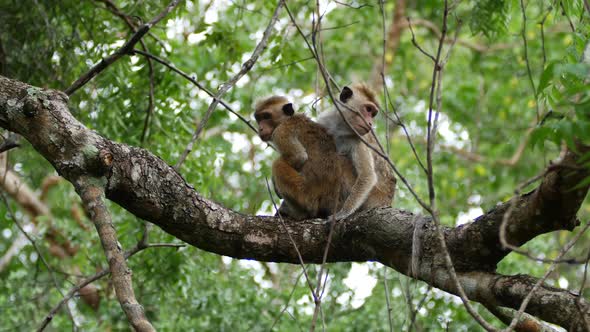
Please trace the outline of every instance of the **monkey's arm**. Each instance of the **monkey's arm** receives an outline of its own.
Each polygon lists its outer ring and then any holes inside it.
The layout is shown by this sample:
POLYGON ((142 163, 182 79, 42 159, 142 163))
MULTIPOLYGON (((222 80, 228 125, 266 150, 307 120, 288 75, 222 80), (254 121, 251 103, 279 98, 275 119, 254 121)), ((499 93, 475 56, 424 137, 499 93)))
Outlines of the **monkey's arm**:
POLYGON ((352 162, 357 174, 355 182, 350 190, 350 193, 339 212, 334 217, 339 220, 347 217, 358 209, 366 200, 371 190, 377 182, 373 158, 369 150, 363 143, 359 143, 351 152, 351 156, 352 162))
POLYGON ((284 200, 278 211, 282 216, 294 219, 301 220, 315 214, 316 208, 308 202, 309 197, 308 193, 305 189, 305 180, 301 173, 294 169, 283 157, 280 157, 272 163, 272 176, 275 192, 284 200), (309 207, 309 212, 302 207, 309 207))
POLYGON ((308 159, 308 155, 305 148, 300 141, 295 133, 289 133, 289 126, 280 126, 275 129, 275 133, 273 135, 273 141, 282 158, 296 170, 300 170, 303 165, 308 159))

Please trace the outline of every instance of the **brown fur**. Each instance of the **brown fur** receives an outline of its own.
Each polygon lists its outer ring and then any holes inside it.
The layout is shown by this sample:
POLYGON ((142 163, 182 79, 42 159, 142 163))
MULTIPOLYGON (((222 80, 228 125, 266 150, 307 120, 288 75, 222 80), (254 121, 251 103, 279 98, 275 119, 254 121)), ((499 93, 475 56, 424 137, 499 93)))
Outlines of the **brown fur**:
POLYGON ((368 100, 374 104, 379 108, 380 108, 378 101, 377 101, 375 92, 367 85, 363 83, 356 83, 351 86, 351 89, 356 90, 362 95, 364 95, 368 100))
MULTIPOLYGON (((375 171, 377 175, 377 183, 372 189, 367 200, 359 210, 365 210, 380 207, 389 207, 394 199, 397 180, 392 169, 385 159, 372 150, 371 152, 374 162, 375 171)), ((379 149, 375 139, 372 134, 367 134, 363 138, 375 148, 379 149)))
POLYGON ((271 97, 258 101, 255 105, 255 111, 258 112, 265 109, 271 108, 276 105, 280 105, 281 106, 284 104, 288 103, 288 99, 282 96, 271 96, 271 97))
POLYGON ((286 99, 274 96, 260 102, 256 106, 257 121, 266 134, 271 126, 272 133, 269 139, 275 146, 281 155, 272 165, 272 177, 276 193, 285 200, 279 210, 280 214, 296 219, 305 219, 319 217, 325 217, 336 212, 338 202, 344 200, 339 197, 340 193, 342 157, 337 154, 336 147, 333 139, 324 128, 304 115, 298 115, 286 116, 282 110, 282 106, 287 103, 286 99), (262 113, 271 114, 271 118, 261 118, 262 113))
MULTIPOLYGON (((297 219, 325 217, 334 213, 338 219, 344 218, 352 213, 379 207, 390 206, 394 197, 396 180, 390 167, 382 157, 364 145, 337 112, 333 112, 320 118, 321 126, 303 115, 286 115, 282 108, 288 101, 285 97, 273 96, 257 103, 255 107, 257 120, 259 124, 261 137, 265 136, 263 140, 272 141, 281 155, 273 164, 272 175, 275 191, 284 200, 279 210, 282 215, 297 219)), ((362 84, 355 84, 350 87, 353 93, 352 98, 345 103, 354 110, 343 110, 349 121, 361 131, 366 128, 366 121, 371 123, 378 108, 375 95, 368 87, 362 84), (365 109, 368 104, 373 111, 374 115, 365 109)), ((371 134, 362 136, 371 146, 378 147, 375 140, 371 134)))

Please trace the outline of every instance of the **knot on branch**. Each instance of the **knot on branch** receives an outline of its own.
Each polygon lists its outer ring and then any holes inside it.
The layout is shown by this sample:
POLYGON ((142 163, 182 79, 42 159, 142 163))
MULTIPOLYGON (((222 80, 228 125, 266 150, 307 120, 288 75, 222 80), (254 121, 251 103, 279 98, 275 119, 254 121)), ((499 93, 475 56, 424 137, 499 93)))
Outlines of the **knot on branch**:
POLYGON ((41 103, 36 96, 31 96, 27 98, 24 100, 23 113, 27 118, 31 118, 37 115, 42 108, 42 104, 41 103))
POLYGON ((39 88, 34 87, 30 87, 22 90, 19 96, 19 98, 22 103, 22 113, 28 118, 34 117, 43 110, 44 106, 48 106, 48 96, 45 91, 39 88))
POLYGON ((242 67, 243 69, 248 70, 252 68, 255 62, 256 61, 252 59, 248 59, 247 61, 243 63, 242 67))
POLYGON ((103 147, 97 147, 91 144, 89 144, 82 148, 82 152, 84 160, 88 174, 92 174, 92 176, 96 176, 101 177, 106 175, 110 173, 114 159, 112 152, 108 149, 103 147))
POLYGON ((99 151, 99 158, 102 164, 105 168, 110 169, 113 161, 113 156, 111 152, 105 149, 103 149, 99 151))

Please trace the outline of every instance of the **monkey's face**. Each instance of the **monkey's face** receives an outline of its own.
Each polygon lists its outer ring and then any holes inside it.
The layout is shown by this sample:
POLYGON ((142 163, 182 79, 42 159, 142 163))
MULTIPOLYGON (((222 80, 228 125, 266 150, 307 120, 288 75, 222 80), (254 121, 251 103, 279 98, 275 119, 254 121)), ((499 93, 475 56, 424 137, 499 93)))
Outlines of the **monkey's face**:
POLYGON ((340 101, 344 103, 347 107, 344 113, 348 121, 354 129, 359 135, 364 135, 370 131, 374 123, 374 118, 378 112, 378 107, 373 101, 361 91, 354 88, 344 87, 340 95, 340 101))
POLYGON ((294 114, 292 103, 288 103, 281 105, 270 105, 266 108, 260 109, 255 112, 255 118, 258 124, 258 132, 259 136, 262 140, 266 142, 272 140, 272 135, 275 129, 279 124, 287 119, 294 114))
POLYGON ((272 134, 276 126, 272 118, 272 114, 269 112, 261 112, 256 114, 256 120, 258 124, 258 133, 260 138, 264 141, 268 141, 272 138, 272 134))

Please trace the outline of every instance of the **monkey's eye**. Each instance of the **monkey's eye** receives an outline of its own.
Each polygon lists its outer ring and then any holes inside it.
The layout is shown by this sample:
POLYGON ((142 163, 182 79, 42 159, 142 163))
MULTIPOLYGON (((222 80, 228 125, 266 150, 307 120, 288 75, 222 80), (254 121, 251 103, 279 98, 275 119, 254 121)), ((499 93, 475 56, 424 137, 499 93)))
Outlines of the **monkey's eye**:
POLYGON ((258 123, 259 122, 263 120, 267 120, 271 119, 271 114, 269 113, 257 113, 259 114, 255 114, 255 119, 258 123))
POLYGON ((371 117, 375 117, 377 115, 378 111, 378 110, 375 106, 371 105, 367 105, 366 107, 365 105, 365 110, 369 115, 370 113, 371 117))

